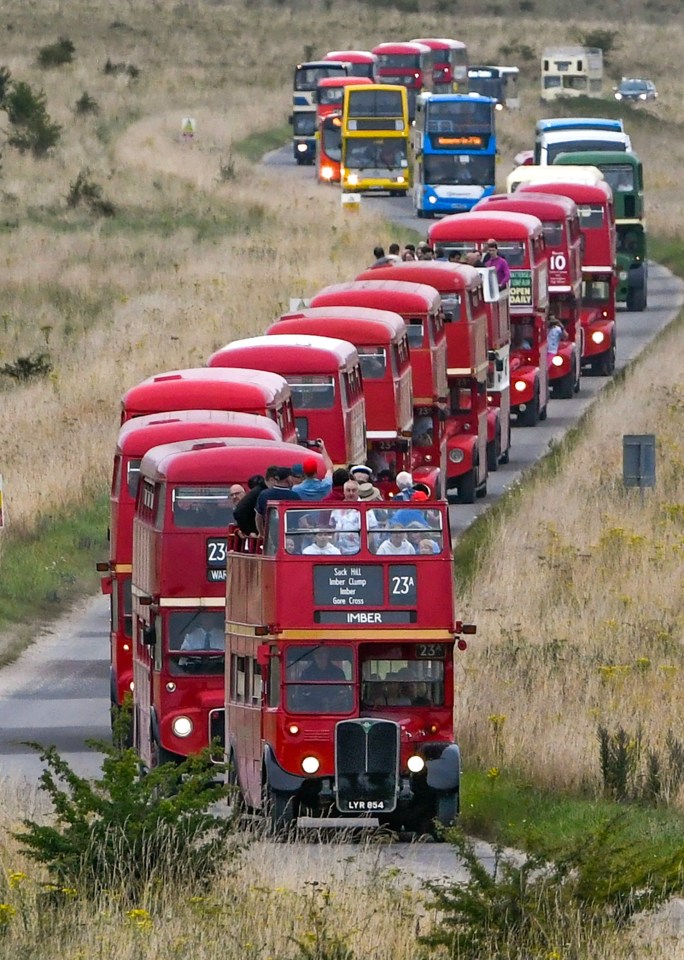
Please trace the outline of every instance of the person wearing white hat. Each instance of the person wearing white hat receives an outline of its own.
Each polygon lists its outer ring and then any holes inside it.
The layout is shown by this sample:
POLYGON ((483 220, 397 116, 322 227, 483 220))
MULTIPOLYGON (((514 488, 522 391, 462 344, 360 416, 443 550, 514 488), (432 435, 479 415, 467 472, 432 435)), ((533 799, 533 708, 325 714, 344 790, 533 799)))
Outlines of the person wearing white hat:
POLYGON ((349 469, 350 476, 357 480, 357 482, 361 483, 370 481, 372 479, 373 473, 372 469, 368 466, 364 464, 358 464, 356 465, 352 465, 349 469))
POLYGON ((411 474, 406 471, 400 471, 396 476, 395 480, 398 490, 395 499, 410 500, 413 494, 413 479, 411 474))

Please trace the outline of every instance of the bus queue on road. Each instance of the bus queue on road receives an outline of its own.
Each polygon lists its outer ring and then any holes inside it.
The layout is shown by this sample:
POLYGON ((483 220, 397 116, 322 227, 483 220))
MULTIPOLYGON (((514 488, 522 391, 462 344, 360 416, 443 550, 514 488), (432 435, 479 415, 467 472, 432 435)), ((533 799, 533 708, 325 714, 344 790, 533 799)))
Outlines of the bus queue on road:
MULTIPOLYGON (((274 318, 262 336, 229 342, 198 368, 155 373, 125 392, 111 488, 110 557, 101 564, 103 591, 111 595, 112 708, 133 702, 133 742, 145 766, 152 767, 213 747, 229 764, 229 778, 242 802, 264 815, 273 831, 289 830, 301 818, 361 816, 400 830, 452 824, 460 804, 460 753, 453 728, 454 654, 468 646, 462 635, 476 630, 459 619, 447 501, 470 503, 487 492, 487 474, 510 460, 512 425, 533 427, 547 416, 549 392, 569 401, 579 389, 582 367, 607 375, 613 370, 615 345, 616 237, 612 192, 600 169, 560 164, 542 168, 508 196, 479 197, 475 210, 445 216, 427 232, 435 260, 405 262, 383 259, 354 278, 314 291, 299 309, 274 318), (245 532, 233 510, 245 496, 255 505, 255 531, 245 532)), ((351 155, 371 142, 377 151, 392 138, 408 146, 407 86, 354 78, 354 67, 404 69, 400 57, 416 56, 425 87, 449 72, 435 57, 463 58, 456 41, 422 41, 412 50, 343 51, 298 67, 303 109, 332 100, 326 120, 339 120, 339 173, 343 186, 397 192, 410 184, 409 164, 388 165, 383 182, 348 181, 351 155)), ((416 92, 418 113, 464 101, 476 109, 484 98, 416 92)), ((480 135, 449 120, 447 139, 480 135)), ((422 136, 438 128, 425 120, 422 136)))

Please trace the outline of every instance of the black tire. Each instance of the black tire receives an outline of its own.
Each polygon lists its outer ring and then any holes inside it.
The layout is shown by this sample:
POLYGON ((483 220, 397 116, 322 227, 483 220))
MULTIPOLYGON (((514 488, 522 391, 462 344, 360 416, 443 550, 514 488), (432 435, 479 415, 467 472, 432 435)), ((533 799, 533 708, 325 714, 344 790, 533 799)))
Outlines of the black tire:
POLYGON ((476 490, 476 496, 479 500, 487 496, 487 478, 483 482, 476 490))
POLYGON ((631 312, 644 312, 646 305, 646 290, 644 286, 637 288, 631 288, 627 290, 626 305, 627 310, 631 312))
POLYGON ((234 815, 239 816, 246 811, 246 805, 244 797, 237 778, 237 768, 234 753, 231 754, 227 770, 227 784, 230 789, 229 800, 231 804, 234 815))
POLYGON ((460 804, 458 791, 454 791, 456 792, 440 794, 437 799, 435 820, 438 826, 444 828, 448 828, 454 824, 458 817, 460 804))
POLYGON ((612 376, 615 369, 615 345, 613 342, 609 349, 602 354, 593 362, 592 367, 595 373, 601 376, 612 376))
POLYGON ((295 820, 295 801, 291 795, 276 791, 271 788, 266 775, 264 773, 264 781, 262 785, 262 812, 265 818, 268 835, 279 837, 286 837, 293 831, 295 820))
POLYGON ((499 459, 500 464, 508 464, 510 457, 510 452, 508 448, 507 450, 502 453, 499 459))
POLYGON ((573 361, 573 368, 564 376, 554 383, 553 388, 554 397, 561 399, 572 399, 575 393, 576 377, 573 361))
POLYGON ((182 758, 175 754, 167 750, 160 745, 156 737, 153 735, 151 740, 152 748, 152 768, 157 767, 167 763, 179 763, 182 758))
POLYGON ((532 403, 527 405, 525 410, 518 413, 516 422, 518 426, 528 427, 532 427, 536 426, 540 418, 538 387, 535 393, 534 398, 532 403))
POLYGON ((458 479, 458 502, 465 504, 472 504, 475 502, 477 486, 477 468, 475 465, 472 470, 458 479))
POLYGON ((424 219, 426 216, 425 212, 421 209, 416 209, 415 211, 417 219, 424 219))
POLYGON ((501 454, 501 441, 500 430, 497 429, 494 440, 490 443, 487 444, 487 468, 488 472, 497 472, 501 454))

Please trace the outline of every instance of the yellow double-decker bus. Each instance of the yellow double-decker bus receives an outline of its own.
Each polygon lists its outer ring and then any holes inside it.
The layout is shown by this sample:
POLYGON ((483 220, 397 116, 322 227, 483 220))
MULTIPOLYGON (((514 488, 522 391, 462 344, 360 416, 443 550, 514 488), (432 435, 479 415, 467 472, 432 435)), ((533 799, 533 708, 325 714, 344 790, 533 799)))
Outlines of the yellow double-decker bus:
POLYGON ((346 192, 388 191, 392 196, 406 194, 410 187, 408 102, 406 87, 397 85, 376 84, 372 85, 348 85, 344 90, 342 122, 341 186, 346 192))

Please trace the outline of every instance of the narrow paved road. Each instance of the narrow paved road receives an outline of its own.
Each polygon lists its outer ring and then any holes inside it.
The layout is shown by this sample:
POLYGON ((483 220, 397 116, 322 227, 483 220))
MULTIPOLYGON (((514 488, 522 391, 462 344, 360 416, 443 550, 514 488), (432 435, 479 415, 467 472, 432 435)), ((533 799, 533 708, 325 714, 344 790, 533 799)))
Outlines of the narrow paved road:
MULTIPOLYGON (((9 778, 14 786, 22 783, 35 784, 42 769, 37 753, 26 745, 27 740, 55 745, 80 774, 95 775, 99 770, 99 755, 85 748, 84 741, 89 738, 109 738, 108 598, 100 596, 86 600, 68 616, 44 633, 17 662, 0 671, 0 778, 9 778)), ((605 378, 585 377, 579 395, 570 401, 550 400, 548 420, 532 429, 514 429, 510 462, 489 478, 488 496, 472 506, 451 507, 452 526, 457 535, 494 501, 563 435, 607 382, 605 378)), ((647 346, 651 339, 676 315, 684 300, 684 285, 660 266, 652 264, 649 281, 649 308, 642 314, 620 313, 618 319, 617 368, 621 368, 647 346)), ((414 876, 453 874, 457 862, 449 849, 441 848, 438 856, 434 846, 415 847, 399 844, 388 848, 392 853, 358 850, 359 864, 390 861, 404 858, 414 876)), ((378 203, 390 219, 401 218, 423 230, 423 222, 413 220, 406 200, 372 198, 368 203, 378 203)), ((290 163, 293 176, 311 175, 311 169, 297 169, 290 163)), ((318 855, 311 848, 307 856, 315 862, 318 855)), ((483 858, 490 855, 486 846, 482 847, 483 858)))

